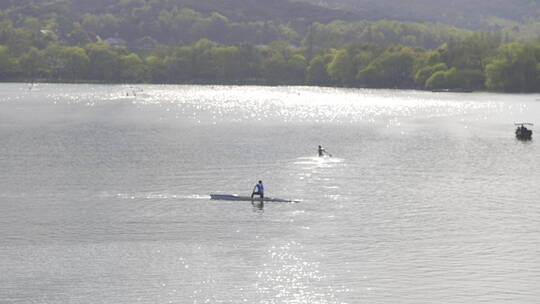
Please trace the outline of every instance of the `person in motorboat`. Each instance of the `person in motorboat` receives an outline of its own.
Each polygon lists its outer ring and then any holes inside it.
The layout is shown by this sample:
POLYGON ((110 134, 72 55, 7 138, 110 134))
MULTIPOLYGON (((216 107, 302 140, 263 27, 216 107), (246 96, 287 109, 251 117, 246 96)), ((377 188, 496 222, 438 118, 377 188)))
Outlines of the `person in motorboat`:
POLYGON ((263 183, 260 179, 257 184, 254 186, 253 191, 251 197, 253 200, 254 195, 259 195, 262 202, 264 198, 264 188, 263 183))
MULTIPOLYGON (((525 123, 519 123, 517 128, 516 129, 515 133, 517 138, 526 140, 531 139, 532 133, 532 131, 525 127, 525 123)), ((532 125, 533 124, 527 123, 528 124, 532 125)))
POLYGON ((320 144, 318 147, 318 156, 320 157, 329 156, 331 157, 332 155, 325 150, 320 144))
POLYGON ((518 137, 522 134, 524 127, 523 125, 518 125, 518 127, 517 127, 515 132, 518 137))

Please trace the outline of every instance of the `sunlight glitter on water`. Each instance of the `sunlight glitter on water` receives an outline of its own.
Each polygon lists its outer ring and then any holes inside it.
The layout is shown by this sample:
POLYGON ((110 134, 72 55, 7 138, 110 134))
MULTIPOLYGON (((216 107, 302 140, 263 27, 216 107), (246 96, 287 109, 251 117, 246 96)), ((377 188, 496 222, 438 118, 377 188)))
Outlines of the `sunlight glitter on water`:
MULTIPOLYGON (((143 104, 154 104, 162 106, 175 107, 177 112, 191 113, 201 121, 221 122, 225 121, 244 122, 256 121, 269 122, 290 122, 337 123, 384 122, 389 126, 399 125, 401 119, 449 117, 482 111, 487 112, 500 112, 503 105, 499 102, 481 103, 475 101, 473 95, 463 95, 463 97, 472 99, 456 103, 454 98, 446 98, 435 99, 431 93, 410 91, 405 97, 400 91, 355 89, 343 90, 328 88, 288 87, 251 87, 247 88, 233 87, 213 87, 209 90, 202 90, 196 86, 181 86, 176 90, 147 88, 146 95, 134 101, 143 104)), ((462 97, 457 95, 449 97, 462 97)))
POLYGON ((0 222, 1 252, 0 269, 0 302, 17 303, 83 304, 174 303, 406 303, 535 303, 539 297, 539 204, 540 156, 537 139, 526 143, 515 140, 513 122, 539 119, 538 95, 433 93, 413 91, 287 87, 78 85, 40 84, 29 90, 26 84, 1 84, 0 97, 0 222), (258 179, 263 179, 269 195, 302 200, 297 204, 265 204, 261 209, 248 202, 210 201, 208 193, 238 193, 248 196, 258 179), (317 158, 318 144, 322 145, 335 157, 317 158))
MULTIPOLYGON (((22 91, 26 99, 35 99, 38 95, 56 104, 84 104, 90 107, 103 103, 132 103, 142 110, 154 105, 164 113, 161 119, 177 119, 189 117, 197 123, 210 124, 229 122, 298 123, 332 123, 336 124, 380 123, 388 127, 394 127, 411 119, 419 119, 448 118, 479 113, 502 113, 510 111, 516 113, 527 113, 528 104, 506 105, 501 96, 493 95, 492 101, 485 103, 485 93, 471 94, 434 93, 418 91, 409 91, 405 94, 398 90, 342 89, 310 87, 272 87, 202 86, 180 85, 176 86, 142 85, 95 86, 83 85, 69 87, 68 90, 56 91, 53 85, 41 84, 30 91, 22 91)), ((13 101, 13 96, 9 95, 0 100, 13 101)), ((472 115, 470 119, 477 120, 477 115, 472 115)))
POLYGON ((305 304, 316 303, 320 304, 341 303, 336 297, 336 292, 332 286, 328 277, 319 270, 318 263, 308 261, 309 257, 297 254, 302 251, 302 247, 299 243, 291 242, 278 247, 273 246, 268 252, 270 256, 267 263, 263 265, 263 270, 257 272, 258 281, 255 284, 258 295, 263 299, 258 303, 265 304, 273 304, 277 303, 294 304, 305 304))

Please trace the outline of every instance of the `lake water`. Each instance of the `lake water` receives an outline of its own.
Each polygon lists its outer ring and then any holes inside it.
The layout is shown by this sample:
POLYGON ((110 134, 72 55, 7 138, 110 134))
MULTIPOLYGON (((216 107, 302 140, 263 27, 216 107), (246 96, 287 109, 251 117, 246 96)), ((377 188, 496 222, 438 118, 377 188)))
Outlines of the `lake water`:
POLYGON ((538 130, 530 143, 515 140, 513 121, 540 121, 540 95, 430 93, 414 91, 338 89, 311 87, 146 86, 56 85, 0 84, 0 303, 356 303, 540 303, 540 147, 538 130), (298 203, 266 203, 262 209, 248 202, 211 201, 208 193, 234 193, 248 195, 259 178, 265 183, 266 195, 302 200, 298 203), (319 143, 334 155, 330 158, 315 157, 319 143))

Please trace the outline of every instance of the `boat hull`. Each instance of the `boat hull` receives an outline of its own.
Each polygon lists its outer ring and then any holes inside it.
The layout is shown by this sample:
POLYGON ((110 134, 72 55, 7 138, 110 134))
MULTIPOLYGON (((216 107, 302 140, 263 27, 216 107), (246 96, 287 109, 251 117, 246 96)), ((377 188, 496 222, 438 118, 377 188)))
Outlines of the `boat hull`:
POLYGON ((518 130, 520 129, 516 130, 516 138, 520 140, 531 140, 532 138, 532 131, 527 129, 523 130, 518 130))
MULTIPOLYGON (((252 198, 250 197, 252 196, 242 196, 231 194, 210 194, 210 198, 213 200, 217 200, 238 201, 261 201, 260 197, 256 196, 252 198)), ((275 202, 292 203, 297 202, 299 201, 285 199, 268 197, 264 197, 263 201, 266 202, 275 202)))

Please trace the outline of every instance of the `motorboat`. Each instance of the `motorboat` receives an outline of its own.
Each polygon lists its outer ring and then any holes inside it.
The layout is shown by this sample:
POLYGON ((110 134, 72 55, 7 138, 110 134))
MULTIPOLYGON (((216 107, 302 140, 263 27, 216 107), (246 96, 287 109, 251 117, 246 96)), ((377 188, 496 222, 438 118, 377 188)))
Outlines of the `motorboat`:
POLYGON ((516 138, 520 140, 531 140, 532 138, 532 130, 529 129, 525 126, 533 126, 533 124, 531 123, 515 123, 515 124, 517 127, 515 131, 516 138))

